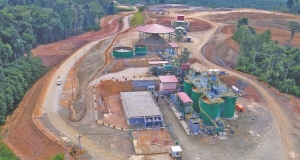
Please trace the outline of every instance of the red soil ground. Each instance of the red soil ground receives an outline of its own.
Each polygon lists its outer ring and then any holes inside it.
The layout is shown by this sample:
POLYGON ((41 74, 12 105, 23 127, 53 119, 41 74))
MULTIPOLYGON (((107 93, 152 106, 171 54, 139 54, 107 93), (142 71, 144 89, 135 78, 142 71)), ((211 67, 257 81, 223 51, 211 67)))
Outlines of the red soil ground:
MULTIPOLYGON (((230 86, 235 86, 239 87, 238 84, 238 82, 239 78, 235 76, 223 76, 221 79, 227 86, 232 87, 230 86)), ((249 84, 244 90, 246 93, 252 95, 248 97, 255 99, 254 100, 254 101, 259 102, 260 102, 260 97, 256 90, 251 86, 249 84)))
POLYGON ((125 115, 120 98, 120 92, 132 91, 133 87, 131 81, 121 81, 107 80, 109 81, 104 81, 99 84, 96 88, 97 98, 98 101, 100 97, 100 94, 104 104, 105 105, 101 106, 97 102, 98 113, 99 117, 98 120, 107 124, 121 128, 128 128, 128 127, 125 115), (104 109, 109 110, 109 113, 102 113, 103 108, 104 109))
MULTIPOLYGON (((190 22, 190 27, 189 31, 192 32, 203 31, 207 30, 211 28, 211 25, 208 23, 204 21, 196 19, 191 18, 187 18, 186 20, 185 18, 185 21, 190 22)), ((164 26, 170 27, 171 23, 171 21, 175 21, 175 19, 174 18, 166 17, 164 18, 158 18, 156 21, 156 23, 164 26)))
MULTIPOLYGON (((277 40, 281 45, 285 45, 290 38, 290 31, 277 29, 270 28, 256 27, 254 26, 255 30, 256 28, 257 33, 261 33, 266 30, 268 29, 272 31, 271 32, 272 40, 277 40)), ((236 25, 225 25, 221 30, 222 33, 229 37, 231 37, 234 33, 236 30, 236 25)), ((290 44, 295 47, 300 47, 300 34, 296 34, 294 38, 293 39, 290 44)), ((226 41, 225 39, 224 43, 230 47, 233 47, 234 51, 236 49, 236 45, 232 45, 229 43, 233 42, 228 40, 226 41)))
POLYGON ((102 38, 106 37, 115 33, 120 30, 121 27, 118 20, 126 14, 117 14, 119 15, 115 15, 109 16, 101 21, 101 30, 99 31, 88 32, 84 34, 75 37, 71 37, 65 40, 45 45, 40 45, 34 49, 32 50, 32 54, 41 58, 45 66, 53 66, 59 63, 68 56, 75 51, 84 45, 91 41, 102 38))
MULTIPOLYGON (((53 134, 53 133, 45 128, 37 118, 41 115, 40 111, 41 103, 44 99, 46 91, 45 89, 49 84, 48 80, 54 72, 56 68, 55 67, 38 81, 35 84, 26 94, 13 115, 12 115, 7 118, 7 123, 3 127, 1 134, 4 138, 4 142, 22 159, 48 159, 59 153, 64 153, 64 150, 68 152, 69 148, 65 150, 62 143, 53 134)), ((34 56, 40 56, 43 60, 44 64, 53 65, 57 64, 82 45, 87 42, 85 39, 92 40, 110 35, 122 28, 118 22, 121 15, 106 17, 102 22, 102 30, 98 32, 90 32, 83 35, 47 45, 37 47, 37 48, 32 51, 34 56), (60 47, 66 49, 61 51, 60 47)), ((68 159, 73 159, 70 155, 68 159)), ((65 86, 69 86, 68 82, 65 86)), ((104 57, 108 60, 108 57, 104 57)))
POLYGON ((273 19, 296 19, 300 20, 300 17, 290 14, 286 14, 282 13, 278 14, 272 13, 266 13, 260 12, 258 11, 257 13, 251 12, 233 12, 226 14, 219 14, 211 16, 209 16, 210 19, 217 22, 224 22, 226 19, 227 23, 229 21, 236 21, 241 18, 245 17, 249 19, 249 20, 253 19, 252 20, 273 19))
POLYGON ((188 18, 185 20, 190 22, 190 26, 189 31, 192 32, 203 31, 207 30, 211 28, 211 25, 208 23, 204 21, 196 19, 190 18, 188 18))
POLYGON ((2 135, 6 135, 4 139, 5 143, 22 159, 48 159, 56 154, 60 153, 64 153, 64 149, 61 144, 57 143, 55 138, 48 131, 44 129, 40 123, 35 117, 40 115, 40 111, 36 109, 40 107, 43 98, 39 96, 45 94, 44 86, 49 85, 47 79, 53 73, 50 71, 33 86, 26 94, 24 98, 19 105, 19 106, 14 112, 14 114, 8 117, 7 122, 3 128, 2 135))

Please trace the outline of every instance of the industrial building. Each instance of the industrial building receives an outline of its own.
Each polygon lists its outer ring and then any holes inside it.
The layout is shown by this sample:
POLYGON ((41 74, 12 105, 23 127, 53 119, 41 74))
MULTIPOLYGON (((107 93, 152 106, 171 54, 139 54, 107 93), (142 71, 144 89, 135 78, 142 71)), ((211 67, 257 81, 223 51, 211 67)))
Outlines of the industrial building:
POLYGON ((162 76, 159 76, 160 82, 160 86, 159 90, 163 92, 168 92, 177 91, 177 83, 179 82, 177 78, 175 77, 177 76, 171 75, 166 75, 162 76))
POLYGON ((176 20, 173 20, 171 23, 171 27, 174 28, 178 27, 182 27, 187 31, 188 31, 190 26, 190 22, 185 21, 185 15, 181 14, 178 14, 176 20))
POLYGON ((151 92, 147 91, 141 91, 137 92, 121 92, 121 98, 124 111, 125 114, 127 118, 127 123, 130 125, 138 125, 144 128, 159 127, 163 127, 164 125, 163 121, 162 114, 158 106, 158 105, 153 98, 151 92))
POLYGON ((230 118, 234 117, 235 108, 237 99, 237 94, 231 90, 223 83, 217 78, 218 76, 216 72, 198 72, 192 69, 191 69, 184 82, 184 91, 194 100, 193 110, 195 114, 199 115, 203 122, 203 125, 216 125, 216 121, 220 118, 230 118))

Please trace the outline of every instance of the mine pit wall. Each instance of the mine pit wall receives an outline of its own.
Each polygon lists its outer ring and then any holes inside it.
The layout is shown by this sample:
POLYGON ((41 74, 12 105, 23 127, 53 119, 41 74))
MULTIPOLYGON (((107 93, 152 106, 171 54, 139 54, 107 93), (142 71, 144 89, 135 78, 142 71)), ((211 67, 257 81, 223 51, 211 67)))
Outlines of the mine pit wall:
POLYGON ((159 85, 160 81, 158 80, 132 80, 133 91, 143 91, 147 90, 147 86, 155 86, 155 90, 158 90, 159 89, 159 85))

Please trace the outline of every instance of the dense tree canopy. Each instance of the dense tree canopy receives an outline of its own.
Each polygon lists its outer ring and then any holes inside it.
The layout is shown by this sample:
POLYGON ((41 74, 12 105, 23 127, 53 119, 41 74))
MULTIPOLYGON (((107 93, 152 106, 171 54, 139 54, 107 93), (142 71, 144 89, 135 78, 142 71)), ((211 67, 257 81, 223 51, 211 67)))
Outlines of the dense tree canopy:
POLYGON ((299 80, 300 72, 300 49, 298 48, 284 47, 277 44, 271 40, 271 32, 268 30, 260 34, 252 33, 248 26, 242 25, 234 34, 233 39, 239 44, 240 48, 237 70, 248 73, 258 76, 258 79, 267 82, 271 85, 276 87, 282 92, 287 92, 296 96, 300 96, 300 78, 299 80))
POLYGON ((184 4, 194 5, 212 7, 212 8, 221 7, 240 8, 254 8, 271 10, 272 8, 273 7, 278 6, 283 3, 285 3, 285 0, 248 0, 244 1, 238 0, 127 0, 132 4, 140 4, 144 3, 151 4, 157 3, 184 4))
POLYGON ((114 14, 115 10, 114 3, 110 0, 31 0, 0 0, 0 124, 6 123, 5 122, 6 115, 11 114, 22 99, 27 90, 33 85, 35 81, 41 77, 45 70, 41 62, 38 58, 31 57, 30 53, 31 49, 39 44, 46 44, 77 35, 85 31, 93 29, 99 29, 99 22, 101 17, 107 14, 114 14))

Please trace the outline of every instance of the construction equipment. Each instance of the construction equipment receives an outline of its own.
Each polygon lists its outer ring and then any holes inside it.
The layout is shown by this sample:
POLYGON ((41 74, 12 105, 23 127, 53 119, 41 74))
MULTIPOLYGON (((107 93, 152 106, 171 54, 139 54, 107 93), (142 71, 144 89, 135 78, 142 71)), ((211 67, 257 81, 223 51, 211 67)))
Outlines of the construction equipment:
POLYGON ((236 110, 240 112, 244 112, 245 109, 243 105, 238 102, 236 102, 236 110))

